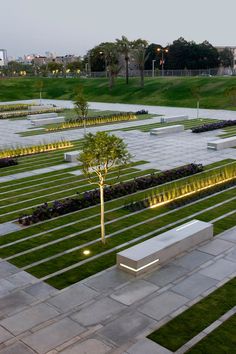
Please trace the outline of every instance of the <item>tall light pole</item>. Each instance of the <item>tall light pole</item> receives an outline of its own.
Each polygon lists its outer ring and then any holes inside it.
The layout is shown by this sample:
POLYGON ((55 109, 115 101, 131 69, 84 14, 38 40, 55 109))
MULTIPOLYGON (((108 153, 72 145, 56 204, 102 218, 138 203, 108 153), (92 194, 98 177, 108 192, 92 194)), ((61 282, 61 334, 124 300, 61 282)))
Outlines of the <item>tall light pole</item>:
POLYGON ((161 64, 162 76, 164 76, 164 53, 168 53, 168 48, 159 48, 161 47, 157 48, 157 52, 161 52, 161 64))
POLYGON ((107 61, 106 54, 102 51, 100 51, 99 54, 104 56, 105 66, 105 74, 107 78, 107 61))
POLYGON ((152 78, 154 78, 154 69, 156 60, 152 60, 152 78))

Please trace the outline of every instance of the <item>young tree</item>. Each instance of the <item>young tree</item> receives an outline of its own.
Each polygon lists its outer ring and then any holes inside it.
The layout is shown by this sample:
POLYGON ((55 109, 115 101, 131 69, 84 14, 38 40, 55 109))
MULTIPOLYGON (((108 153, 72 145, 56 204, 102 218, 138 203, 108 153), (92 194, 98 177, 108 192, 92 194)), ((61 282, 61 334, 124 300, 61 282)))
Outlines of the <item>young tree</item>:
POLYGON ((41 80, 37 81, 36 80, 35 86, 36 88, 39 92, 40 106, 42 105, 42 91, 44 84, 45 83, 41 80))
POLYGON ((119 166, 126 164, 130 159, 130 155, 127 149, 125 144, 122 139, 114 135, 110 135, 105 132, 98 132, 95 134, 90 133, 85 136, 85 140, 83 144, 82 151, 78 159, 82 164, 83 172, 88 178, 90 183, 94 183, 98 185, 100 190, 101 219, 101 239, 103 244, 105 244, 105 235, 104 212, 104 188, 106 184, 106 177, 109 170, 113 167, 118 165, 119 166), (95 174, 98 180, 94 181, 92 174, 96 173, 95 174))
POLYGON ((146 54, 147 42, 146 40, 138 39, 133 42, 133 51, 134 57, 140 72, 140 87, 143 88, 144 88, 144 72, 146 60, 148 59, 149 54, 146 54))
POLYGON ((77 94, 76 95, 74 102, 75 111, 76 111, 78 118, 80 118, 82 117, 84 128, 84 135, 86 135, 86 120, 88 113, 89 106, 87 101, 83 93, 82 89, 79 89, 77 94))

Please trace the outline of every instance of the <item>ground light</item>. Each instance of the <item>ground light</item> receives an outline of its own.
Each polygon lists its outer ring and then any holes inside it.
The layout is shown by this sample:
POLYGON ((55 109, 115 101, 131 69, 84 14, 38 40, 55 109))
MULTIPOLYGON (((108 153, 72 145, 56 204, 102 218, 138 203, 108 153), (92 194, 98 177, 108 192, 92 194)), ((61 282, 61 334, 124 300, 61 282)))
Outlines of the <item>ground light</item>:
POLYGON ((90 255, 91 251, 90 253, 90 250, 85 250, 84 249, 83 254, 86 256, 90 255))

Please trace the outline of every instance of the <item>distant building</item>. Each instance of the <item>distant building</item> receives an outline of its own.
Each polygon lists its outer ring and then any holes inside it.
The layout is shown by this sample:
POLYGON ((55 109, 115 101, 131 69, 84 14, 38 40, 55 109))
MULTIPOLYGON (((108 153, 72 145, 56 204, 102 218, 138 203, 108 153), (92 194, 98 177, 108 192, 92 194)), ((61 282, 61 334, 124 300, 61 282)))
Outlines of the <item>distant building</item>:
POLYGON ((3 49, 0 49, 0 67, 6 66, 8 62, 7 54, 7 50, 3 49))

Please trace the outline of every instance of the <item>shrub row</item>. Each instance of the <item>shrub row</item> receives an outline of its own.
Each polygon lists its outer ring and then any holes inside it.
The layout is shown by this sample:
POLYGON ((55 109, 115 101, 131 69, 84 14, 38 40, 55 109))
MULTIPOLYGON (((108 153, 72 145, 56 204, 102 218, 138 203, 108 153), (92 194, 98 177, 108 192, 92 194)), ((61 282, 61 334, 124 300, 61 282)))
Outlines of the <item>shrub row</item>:
MULTIPOLYGON (((203 171, 203 165, 190 164, 185 166, 171 170, 136 178, 131 181, 116 184, 112 186, 107 186, 104 190, 104 200, 107 201, 127 195, 159 185, 163 184, 170 181, 178 179, 195 174, 203 171)), ((100 203, 100 193, 98 188, 84 193, 74 198, 67 198, 63 200, 54 202, 50 205, 46 203, 34 209, 32 215, 23 215, 18 218, 19 223, 25 226, 55 217, 61 215, 92 206, 100 203)))
POLYGON ((201 126, 191 128, 192 132, 195 133, 200 133, 208 131, 210 131, 218 129, 223 129, 223 128, 236 125, 236 120, 228 120, 224 121, 220 121, 215 123, 205 124, 201 126))
MULTIPOLYGON (((135 120, 136 116, 132 113, 121 113, 119 114, 112 115, 93 117, 87 117, 85 121, 86 121, 86 126, 96 125, 100 124, 117 122, 135 120)), ((84 125, 84 121, 81 117, 80 119, 74 120, 69 121, 61 124, 55 127, 47 128, 46 131, 55 131, 73 128, 81 127, 84 125)))
MULTIPOLYGON (((6 119, 22 117, 26 117, 29 113, 28 111, 23 111, 21 112, 12 112, 0 113, 0 119, 6 119)), ((50 108, 46 109, 34 111, 31 113, 34 114, 48 113, 55 112, 61 112, 64 110, 61 108, 50 108)))
POLYGON ((8 105, 0 105, 0 112, 7 112, 19 110, 26 110, 30 107, 28 106, 33 106, 30 104, 12 104, 8 105))
POLYGON ((10 149, 0 151, 0 159, 2 159, 16 157, 29 155, 56 150, 63 149, 70 147, 74 146, 73 145, 70 141, 64 140, 60 140, 62 141, 58 141, 47 143, 43 143, 39 145, 27 146, 22 146, 10 149))
POLYGON ((18 163, 18 162, 16 158, 1 158, 0 161, 0 168, 7 167, 11 166, 19 164, 18 163))
MULTIPOLYGON (((189 195, 182 197, 182 198, 171 201, 168 204, 168 208, 171 209, 175 209, 179 207, 190 203, 196 200, 198 200, 209 195, 211 195, 218 192, 229 188, 236 185, 236 179, 233 180, 224 182, 224 183, 210 187, 210 188, 199 191, 191 195, 189 195)), ((131 212, 135 212, 149 207, 149 203, 148 203, 147 199, 143 199, 143 200, 135 202, 132 202, 124 206, 124 209, 129 211, 131 212)))

